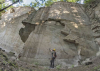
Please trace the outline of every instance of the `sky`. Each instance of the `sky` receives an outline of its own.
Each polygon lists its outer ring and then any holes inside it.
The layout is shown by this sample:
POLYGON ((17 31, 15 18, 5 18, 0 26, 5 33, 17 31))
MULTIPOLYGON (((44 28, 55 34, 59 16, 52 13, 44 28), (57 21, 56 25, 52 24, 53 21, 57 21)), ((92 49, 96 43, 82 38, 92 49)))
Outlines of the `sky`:
MULTIPOLYGON (((29 3, 36 1, 34 0, 23 0, 24 4, 31 4, 29 3)), ((83 1, 85 0, 81 0, 82 5, 83 3, 83 1)))
MULTIPOLYGON (((22 5, 23 4, 29 5, 31 2, 35 2, 35 0, 23 0, 23 1, 22 5)), ((13 6, 17 7, 19 3, 15 4, 13 6)), ((12 3, 10 2, 6 2, 10 4, 12 3)))
POLYGON ((84 0, 81 0, 81 4, 83 4, 84 0))
POLYGON ((23 3, 26 4, 30 4, 31 2, 35 2, 35 0, 23 0, 23 3))
MULTIPOLYGON (((23 0, 24 4, 31 4, 29 3, 36 1, 34 0, 23 0)), ((82 5, 83 3, 83 1, 85 0, 81 0, 82 5)))

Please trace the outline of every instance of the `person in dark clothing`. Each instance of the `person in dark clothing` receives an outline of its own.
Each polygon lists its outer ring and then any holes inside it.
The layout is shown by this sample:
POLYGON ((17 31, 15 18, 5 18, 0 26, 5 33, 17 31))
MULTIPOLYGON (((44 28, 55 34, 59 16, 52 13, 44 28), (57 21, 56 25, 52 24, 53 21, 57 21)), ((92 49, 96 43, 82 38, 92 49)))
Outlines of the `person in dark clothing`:
POLYGON ((54 48, 52 51, 51 49, 51 57, 50 64, 51 62, 50 67, 50 68, 54 68, 54 61, 57 55, 56 56, 56 52, 54 48))

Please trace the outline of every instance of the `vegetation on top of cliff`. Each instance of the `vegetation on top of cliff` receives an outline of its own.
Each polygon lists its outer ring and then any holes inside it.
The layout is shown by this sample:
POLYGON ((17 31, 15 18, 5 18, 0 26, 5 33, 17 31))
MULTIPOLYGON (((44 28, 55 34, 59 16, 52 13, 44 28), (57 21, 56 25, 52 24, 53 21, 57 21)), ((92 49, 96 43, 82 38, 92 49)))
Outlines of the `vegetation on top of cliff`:
POLYGON ((96 0, 84 0, 84 2, 85 4, 90 3, 96 0))
MULTIPOLYGON (((55 2, 59 1, 72 2, 77 3, 78 2, 79 3, 83 0, 34 0, 34 1, 29 4, 29 5, 24 4, 21 6, 30 6, 36 8, 34 9, 39 9, 40 7, 44 7, 45 5, 45 7, 49 6, 55 2)), ((25 0, 0 0, 0 17, 1 15, 1 14, 8 10, 8 9, 13 8, 13 5, 19 3, 17 2, 21 3, 25 0)), ((93 0, 84 0, 84 3, 90 3, 91 1, 95 1, 93 0)), ((20 6, 20 5, 19 4, 19 6, 20 6)))
POLYGON ((23 5, 26 6, 30 6, 35 8, 36 9, 40 8, 41 7, 45 7, 43 6, 47 7, 54 3, 55 2, 62 1, 67 2, 80 3, 82 1, 84 1, 84 4, 89 3, 94 0, 35 0, 35 2, 31 2, 30 5, 23 5))
POLYGON ((11 8, 13 8, 13 4, 15 4, 19 2, 22 2, 22 0, 0 0, 0 15, 1 17, 2 13, 6 13, 4 12, 8 10, 11 8))
MULTIPOLYGON (((78 3, 76 2, 81 3, 79 2, 84 1, 84 3, 88 3, 94 0, 34 0, 34 1, 29 4, 30 5, 23 4, 23 6, 30 6, 36 8, 47 6, 49 6, 55 2, 60 1, 71 2, 78 3)), ((10 7, 14 4, 19 3, 17 2, 21 3, 25 0, 0 0, 0 12, 5 10, 6 9, 10 7), (9 4, 9 2, 10 2, 10 3, 9 4)))

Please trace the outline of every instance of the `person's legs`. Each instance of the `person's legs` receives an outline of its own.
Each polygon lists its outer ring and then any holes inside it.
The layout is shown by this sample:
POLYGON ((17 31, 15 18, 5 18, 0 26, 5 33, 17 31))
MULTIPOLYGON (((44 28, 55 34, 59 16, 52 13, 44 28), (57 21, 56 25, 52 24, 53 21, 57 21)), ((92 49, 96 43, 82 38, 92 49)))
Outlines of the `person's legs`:
POLYGON ((52 58, 50 61, 51 65, 50 63, 50 68, 52 68, 52 58))
POLYGON ((53 58, 52 61, 52 68, 54 68, 54 59, 56 58, 53 58))

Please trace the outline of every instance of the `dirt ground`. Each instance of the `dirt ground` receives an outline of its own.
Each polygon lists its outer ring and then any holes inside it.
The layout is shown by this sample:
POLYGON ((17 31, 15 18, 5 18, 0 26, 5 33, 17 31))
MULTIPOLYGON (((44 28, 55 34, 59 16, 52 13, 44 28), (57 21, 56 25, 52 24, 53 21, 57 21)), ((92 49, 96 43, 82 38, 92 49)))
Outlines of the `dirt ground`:
POLYGON ((44 66, 38 66, 38 64, 37 63, 33 64, 30 64, 25 62, 19 61, 20 60, 16 59, 16 56, 14 59, 14 54, 10 52, 11 53, 6 53, 6 52, 0 49, 0 71, 100 71, 100 57, 97 57, 92 60, 92 64, 88 65, 81 65, 77 67, 71 66, 73 67, 69 69, 65 68, 67 69, 61 69, 61 67, 59 66, 54 67, 56 68, 51 68, 44 66))

